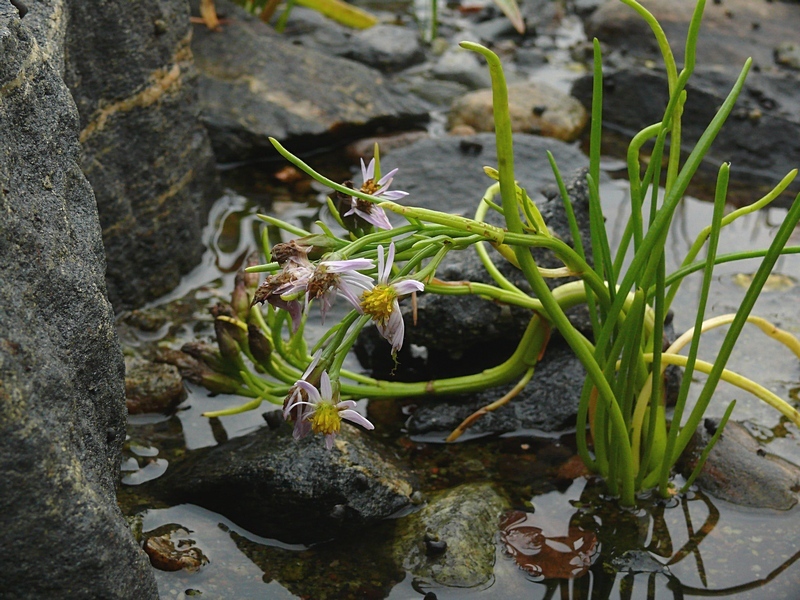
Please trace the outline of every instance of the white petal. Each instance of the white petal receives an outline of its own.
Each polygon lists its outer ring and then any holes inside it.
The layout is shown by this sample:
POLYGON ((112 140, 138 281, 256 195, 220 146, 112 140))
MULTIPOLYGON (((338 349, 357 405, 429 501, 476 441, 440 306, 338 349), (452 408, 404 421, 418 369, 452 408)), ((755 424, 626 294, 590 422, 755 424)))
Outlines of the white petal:
POLYGON ((306 381, 302 380, 298 380, 295 385, 301 387, 308 395, 310 402, 313 404, 319 403, 321 399, 320 394, 316 387, 306 381))
POLYGON ((389 247, 388 256, 386 263, 385 268, 383 272, 379 272, 379 278, 380 282, 385 284, 388 283, 389 278, 393 264, 395 256, 395 247, 394 242, 391 242, 389 247))
POLYGON ((323 371, 321 378, 321 384, 320 388, 322 400, 330 402, 332 399, 332 389, 331 382, 329 376, 327 372, 323 371))
POLYGON ((404 191, 398 190, 387 190, 389 191, 384 191, 380 193, 380 197, 393 201, 399 200, 409 195, 409 193, 404 191))
POLYGON ((413 292, 419 292, 424 291, 424 284, 419 281, 411 279, 404 280, 393 282, 391 286, 399 296, 410 294, 413 292))
POLYGON ((330 451, 332 448, 334 444, 334 440, 335 436, 334 434, 326 434, 325 439, 325 445, 327 450, 330 451))
POLYGON ((391 183, 394 176, 399 170, 399 168, 395 168, 381 178, 376 184, 380 187, 384 186, 388 187, 391 183))
POLYGON ((382 245, 377 246, 378 258, 378 279, 380 283, 384 283, 381 277, 384 269, 384 249, 382 245))
POLYGON ((340 412, 341 418, 352 422, 362 426, 363 427, 368 430, 373 430, 374 426, 372 423, 359 413, 353 410, 345 410, 340 412))

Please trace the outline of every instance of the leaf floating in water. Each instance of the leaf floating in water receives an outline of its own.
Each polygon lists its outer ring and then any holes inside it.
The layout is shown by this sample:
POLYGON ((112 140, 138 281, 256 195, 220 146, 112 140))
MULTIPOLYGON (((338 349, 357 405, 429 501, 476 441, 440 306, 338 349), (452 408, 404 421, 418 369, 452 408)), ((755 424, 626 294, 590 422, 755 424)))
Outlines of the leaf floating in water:
MULTIPOLYGON (((766 282, 763 287, 763 291, 768 292, 781 291, 785 291, 792 288, 796 285, 796 280, 789 276, 778 273, 774 273, 769 275, 766 282)), ((733 276, 734 283, 746 289, 749 288, 753 278, 752 274, 739 273, 733 276)))
POLYGON ((543 534, 542 529, 533 525, 535 518, 533 514, 521 511, 509 511, 501 521, 501 540, 507 553, 514 558, 518 566, 535 577, 563 579, 573 579, 583 576, 591 566, 593 561, 599 553, 598 543, 594 533, 575 526, 569 527, 567 536, 548 537, 543 534))

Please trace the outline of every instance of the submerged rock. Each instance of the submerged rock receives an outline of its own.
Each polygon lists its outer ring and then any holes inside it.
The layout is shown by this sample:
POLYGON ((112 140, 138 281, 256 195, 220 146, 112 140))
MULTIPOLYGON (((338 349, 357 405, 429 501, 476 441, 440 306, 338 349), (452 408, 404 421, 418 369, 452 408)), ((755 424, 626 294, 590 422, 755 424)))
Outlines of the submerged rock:
POLYGON ((507 501, 495 491, 490 483, 480 484, 466 484, 446 491, 431 497, 428 503, 419 511, 403 518, 398 524, 395 551, 398 559, 415 578, 425 584, 432 584, 460 588, 471 588, 488 583, 493 576, 495 557, 495 540, 500 515, 508 506, 507 501))
POLYGON ((293 542, 311 542, 325 540, 354 527, 363 527, 384 519, 411 505, 412 486, 407 477, 378 447, 376 442, 353 427, 343 426, 332 451, 327 451, 321 438, 314 434, 295 442, 288 423, 274 429, 264 428, 216 447, 192 452, 181 462, 174 465, 155 484, 154 493, 175 502, 191 502, 220 513, 256 534, 293 542))
MULTIPOLYGON (((787 510, 797 503, 800 489, 800 467, 768 452, 765 446, 758 442, 741 424, 729 420, 696 480, 698 486, 715 497, 743 506, 787 510)), ((702 451, 711 439, 718 425, 718 420, 706 419, 704 426, 699 427, 693 440, 684 455, 682 470, 688 476, 693 470, 702 451)))
POLYGON ((428 121, 427 111, 420 101, 398 92, 381 73, 361 64, 290 43, 261 21, 226 0, 216 0, 217 8, 230 18, 222 32, 212 32, 203 27, 196 27, 192 47, 200 74, 200 99, 203 117, 219 160, 230 161, 277 156, 267 137, 274 137, 298 151, 313 149, 339 141, 344 137, 369 134, 383 128, 399 128, 428 121))
MULTIPOLYGON (((70 94, 59 74, 57 56, 48 55, 48 46, 38 44, 27 24, 41 3, 33 3, 23 25, 9 2, 0 2, 0 191, 0 377, 0 528, 3 542, 0 546, 0 597, 21 599, 60 598, 158 598, 157 588, 145 555, 136 543, 116 503, 115 489, 120 467, 120 451, 125 438, 124 367, 105 286, 103 248, 95 198, 80 168, 79 118, 70 94)), ((55 9, 64 9, 64 3, 54 2, 55 9)))

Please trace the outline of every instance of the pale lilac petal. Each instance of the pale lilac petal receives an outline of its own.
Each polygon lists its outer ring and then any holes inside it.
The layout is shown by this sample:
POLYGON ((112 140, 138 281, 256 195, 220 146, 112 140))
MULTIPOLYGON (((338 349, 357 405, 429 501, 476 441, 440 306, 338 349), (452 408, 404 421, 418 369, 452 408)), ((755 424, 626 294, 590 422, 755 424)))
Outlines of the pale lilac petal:
POLYGON ((293 432, 293 438, 297 440, 301 439, 310 433, 312 429, 311 423, 303 418, 302 420, 298 420, 295 424, 293 432))
POLYGON ((377 274, 379 283, 387 283, 383 278, 384 268, 385 263, 384 258, 384 249, 382 245, 378 245, 377 249, 378 257, 378 270, 377 274))
POLYGON ((302 309, 299 302, 295 300, 290 301, 286 301, 276 296, 272 295, 266 299, 274 307, 286 310, 290 315, 292 322, 292 331, 296 332, 300 325, 302 318, 302 309))
POLYGON ((353 290, 346 286, 342 286, 340 290, 342 294, 345 298, 359 313, 363 314, 363 310, 361 306, 361 300, 359 296, 353 292, 353 290))
POLYGON ((404 339, 404 322, 397 302, 395 299, 393 309, 385 326, 381 326, 381 324, 376 323, 381 334, 391 345, 393 354, 397 353, 402 347, 404 339))
POLYGON ((351 409, 356 407, 356 402, 352 400, 344 400, 346 401, 341 401, 336 405, 337 409, 341 410, 346 409, 351 409))
POLYGON ((324 402, 331 402, 333 394, 331 382, 329 376, 327 372, 323 371, 321 377, 320 384, 321 400, 324 402))
POLYGON ((325 445, 327 450, 330 451, 333 447, 334 444, 335 434, 330 433, 332 434, 326 434, 325 437, 325 445))
POLYGON ((409 195, 409 193, 404 191, 398 190, 390 190, 388 191, 384 191, 380 193, 381 197, 387 200, 394 201, 399 200, 409 195))
POLYGON ((342 418, 362 426, 363 427, 368 430, 374 430, 374 425, 357 411, 348 409, 340 412, 341 419, 342 418))
POLYGON ((322 352, 321 348, 315 354, 312 358, 312 360, 303 374, 301 379, 306 380, 313 370, 316 367, 320 360, 322 352))
POLYGON ((398 296, 402 296, 416 292, 420 292, 424 291, 424 284, 419 281, 411 279, 403 280, 394 282, 390 285, 394 289, 398 296))
POLYGON ((352 271, 370 269, 374 267, 374 263, 371 259, 363 258, 353 258, 355 259, 322 261, 320 265, 324 266, 328 272, 335 273, 342 273, 352 271))
POLYGON ((354 206, 342 216, 348 216, 354 214, 361 218, 372 225, 380 229, 391 230, 393 227, 387 217, 385 211, 373 203, 370 214, 354 206))
POLYGON ((381 273, 379 271, 379 281, 384 284, 387 284, 390 276, 395 256, 395 246, 393 242, 389 246, 388 256, 385 267, 385 270, 381 273))
POLYGON ((394 176, 399 170, 399 168, 395 168, 388 173, 383 176, 377 183, 377 185, 379 188, 384 186, 387 187, 390 185, 394 176))
POLYGON ((371 159, 368 166, 365 165, 363 158, 361 158, 361 166, 363 181, 364 184, 369 180, 374 178, 375 162, 375 158, 371 159))
POLYGON ((308 395, 311 404, 315 404, 320 402, 321 398, 320 393, 315 386, 303 380, 298 380, 295 385, 301 387, 308 395))

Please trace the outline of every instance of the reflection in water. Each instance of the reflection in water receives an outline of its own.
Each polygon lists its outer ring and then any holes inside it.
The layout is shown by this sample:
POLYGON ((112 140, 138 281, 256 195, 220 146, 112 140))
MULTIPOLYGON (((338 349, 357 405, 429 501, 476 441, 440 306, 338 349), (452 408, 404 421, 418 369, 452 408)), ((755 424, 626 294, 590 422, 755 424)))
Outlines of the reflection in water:
POLYGON ((501 538, 506 554, 512 556, 519 567, 536 577, 530 582, 541 589, 542 595, 530 595, 543 600, 558 598, 576 600, 684 598, 694 596, 748 599, 773 598, 796 599, 798 594, 798 569, 791 569, 792 577, 778 578, 793 566, 800 557, 796 542, 800 528, 795 514, 739 509, 696 492, 664 501, 655 498, 644 501, 636 511, 621 511, 614 501, 602 498, 600 487, 591 482, 576 496, 575 484, 565 495, 555 492, 533 500, 535 506, 541 500, 546 514, 511 512, 501 522, 501 538), (558 511, 559 503, 565 516, 567 504, 574 508, 568 520, 568 537, 546 538, 536 523, 547 523, 558 511), (592 541, 591 551, 581 555, 578 547, 592 541), (546 556, 542 551, 549 539, 555 541, 546 556), (580 560, 591 564, 584 569, 578 567, 580 560))

